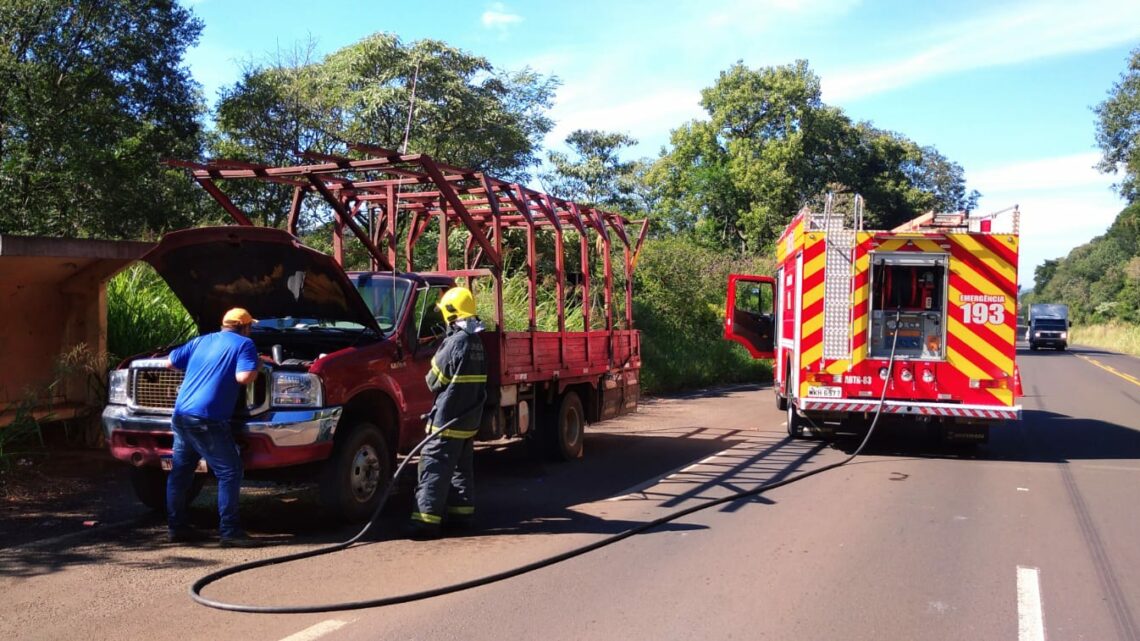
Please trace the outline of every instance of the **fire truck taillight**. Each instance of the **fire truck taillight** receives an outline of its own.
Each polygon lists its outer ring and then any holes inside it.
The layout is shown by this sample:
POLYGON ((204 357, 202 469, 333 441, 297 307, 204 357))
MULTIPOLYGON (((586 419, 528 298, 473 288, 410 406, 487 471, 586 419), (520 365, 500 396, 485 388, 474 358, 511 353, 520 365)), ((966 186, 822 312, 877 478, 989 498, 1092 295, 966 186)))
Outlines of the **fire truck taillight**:
POLYGON ((913 371, 907 368, 903 368, 900 372, 900 379, 904 382, 910 382, 914 380, 914 376, 913 371))
POLYGON ((922 373, 922 382, 929 384, 935 382, 935 375, 933 371, 929 369, 925 369, 922 373))

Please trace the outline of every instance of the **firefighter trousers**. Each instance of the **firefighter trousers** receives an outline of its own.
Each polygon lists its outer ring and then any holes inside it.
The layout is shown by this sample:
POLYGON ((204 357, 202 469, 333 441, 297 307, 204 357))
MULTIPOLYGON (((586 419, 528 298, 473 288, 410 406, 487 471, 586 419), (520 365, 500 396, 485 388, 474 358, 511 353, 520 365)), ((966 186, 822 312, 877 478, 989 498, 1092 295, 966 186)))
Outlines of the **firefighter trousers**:
POLYGON ((428 443, 421 451, 418 467, 418 482, 416 490, 416 511, 412 515, 412 521, 434 526, 440 526, 445 520, 450 523, 461 524, 470 522, 474 516, 473 438, 461 438, 441 437, 428 443))

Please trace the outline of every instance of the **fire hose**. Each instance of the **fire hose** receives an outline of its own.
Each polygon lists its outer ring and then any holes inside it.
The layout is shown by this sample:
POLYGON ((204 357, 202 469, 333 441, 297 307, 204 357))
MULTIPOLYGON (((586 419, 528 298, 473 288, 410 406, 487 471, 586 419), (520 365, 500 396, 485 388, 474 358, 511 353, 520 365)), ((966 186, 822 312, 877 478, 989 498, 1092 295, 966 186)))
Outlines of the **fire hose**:
POLYGON ((591 543, 523 565, 462 582, 393 596, 356 601, 294 606, 265 606, 229 603, 208 598, 200 594, 204 588, 226 577, 255 569, 323 555, 346 549, 361 539, 370 529, 378 518, 394 486, 408 463, 426 444, 442 435, 447 425, 428 435, 412 449, 398 467, 368 522, 357 534, 345 541, 320 548, 247 562, 223 568, 199 578, 189 588, 191 598, 199 604, 221 610, 251 613, 276 614, 330 612, 380 607, 423 600, 476 588, 532 572, 591 552, 694 513, 723 504, 759 495, 845 465, 857 457, 868 443, 881 416, 894 364, 898 333, 898 311, 896 319, 886 377, 874 417, 860 445, 844 459, 803 473, 676 511, 591 543))

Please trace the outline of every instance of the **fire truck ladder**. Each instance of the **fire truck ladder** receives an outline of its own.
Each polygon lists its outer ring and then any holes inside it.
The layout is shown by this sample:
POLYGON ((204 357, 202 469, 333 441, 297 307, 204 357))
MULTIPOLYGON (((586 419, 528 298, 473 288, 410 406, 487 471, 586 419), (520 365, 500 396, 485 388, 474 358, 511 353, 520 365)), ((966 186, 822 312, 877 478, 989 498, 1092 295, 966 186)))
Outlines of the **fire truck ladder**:
POLYGON ((862 198, 856 194, 852 214, 852 228, 847 227, 846 214, 833 212, 833 197, 829 193, 823 214, 815 216, 815 226, 825 232, 826 253, 825 260, 823 346, 822 368, 827 360, 848 360, 851 356, 853 338, 851 332, 853 289, 853 265, 857 231, 861 229, 863 215, 862 198))

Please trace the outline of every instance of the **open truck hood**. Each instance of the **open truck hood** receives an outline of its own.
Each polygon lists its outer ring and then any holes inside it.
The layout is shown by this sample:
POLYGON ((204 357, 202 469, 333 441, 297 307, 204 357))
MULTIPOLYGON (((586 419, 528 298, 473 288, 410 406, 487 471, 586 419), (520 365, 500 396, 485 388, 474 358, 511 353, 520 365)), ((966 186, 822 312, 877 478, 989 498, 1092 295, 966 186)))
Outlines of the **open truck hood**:
POLYGON ((286 231, 272 228, 231 226, 189 229, 166 234, 159 243, 143 257, 164 279, 185 307, 202 333, 218 330, 225 311, 233 307, 244 307, 256 318, 279 318, 288 316, 357 323, 381 333, 375 319, 341 267, 329 256, 305 246, 286 231))

